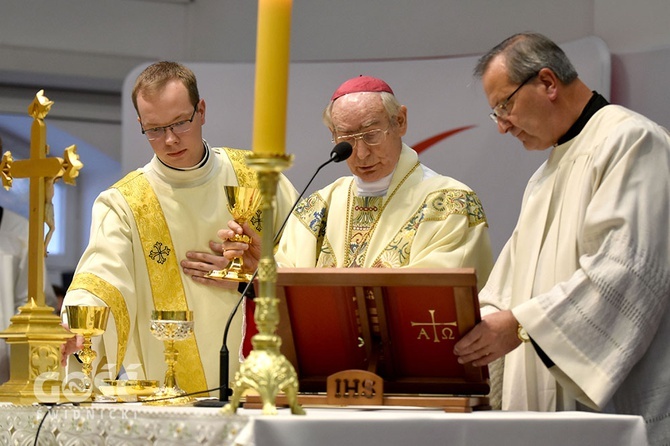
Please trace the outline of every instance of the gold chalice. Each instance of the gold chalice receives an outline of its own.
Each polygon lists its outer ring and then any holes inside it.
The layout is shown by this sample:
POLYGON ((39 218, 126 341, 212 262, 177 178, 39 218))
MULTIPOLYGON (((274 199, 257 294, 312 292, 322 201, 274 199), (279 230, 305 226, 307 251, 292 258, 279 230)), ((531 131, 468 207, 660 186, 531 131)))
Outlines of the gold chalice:
POLYGON ((175 341, 183 340, 187 338, 192 334, 194 325, 193 312, 189 310, 183 311, 174 311, 154 310, 151 315, 150 328, 152 335, 158 339, 166 342, 165 355, 165 361, 167 365, 164 383, 155 393, 146 400, 149 404, 158 405, 165 405, 184 404, 189 402, 193 399, 188 396, 183 396, 186 392, 179 387, 175 375, 175 366, 177 362, 178 352, 174 345, 175 341))
MULTIPOLYGON (((250 220, 256 214, 261 202, 262 196, 259 189, 254 188, 230 186, 225 186, 225 191, 228 201, 228 208, 235 221, 241 225, 250 220)), ((219 280, 230 280, 242 282, 249 282, 252 278, 253 274, 242 272, 243 266, 243 259, 240 257, 234 257, 226 269, 220 270, 214 270, 209 272, 205 277, 219 280)), ((237 234, 231 240, 237 242, 249 243, 252 239, 244 234, 241 235, 237 234)))
POLYGON ((84 378, 83 382, 85 391, 90 392, 92 388, 92 381, 91 377, 92 369, 92 364, 98 354, 92 349, 91 337, 102 335, 106 329, 110 308, 106 306, 81 306, 66 306, 66 311, 68 320, 69 330, 74 333, 82 335, 84 339, 82 349, 77 356, 83 362, 82 369, 84 374, 84 378))

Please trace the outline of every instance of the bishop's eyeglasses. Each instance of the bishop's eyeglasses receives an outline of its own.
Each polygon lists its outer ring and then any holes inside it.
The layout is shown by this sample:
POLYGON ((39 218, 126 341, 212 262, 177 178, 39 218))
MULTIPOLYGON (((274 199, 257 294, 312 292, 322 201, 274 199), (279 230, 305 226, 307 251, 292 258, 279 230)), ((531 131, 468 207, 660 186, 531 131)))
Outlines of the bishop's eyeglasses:
POLYGON ((380 129, 375 129, 364 132, 334 137, 330 140, 333 143, 347 142, 351 144, 353 150, 358 140, 363 140, 366 144, 370 146, 377 145, 383 143, 390 128, 384 130, 380 129))

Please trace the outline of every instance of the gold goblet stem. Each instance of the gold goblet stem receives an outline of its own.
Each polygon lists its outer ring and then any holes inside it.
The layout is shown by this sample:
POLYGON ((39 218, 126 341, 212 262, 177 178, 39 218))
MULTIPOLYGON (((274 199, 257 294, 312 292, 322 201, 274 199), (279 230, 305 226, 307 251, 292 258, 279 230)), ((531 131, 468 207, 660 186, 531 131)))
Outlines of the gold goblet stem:
POLYGON ((83 335, 83 346, 81 351, 78 356, 83 363, 82 370, 85 376, 84 381, 84 386, 86 390, 91 389, 92 385, 92 364, 97 356, 97 354, 92 348, 92 341, 90 335, 83 335))
POLYGON ((167 366, 164 381, 164 386, 167 388, 178 388, 177 385, 175 371, 175 365, 177 361, 178 354, 178 350, 174 346, 174 340, 167 340, 167 346, 164 353, 167 366))
POLYGON ((193 334, 193 312, 190 310, 153 310, 151 317, 151 324, 150 328, 153 335, 158 339, 165 342, 164 359, 167 366, 163 386, 147 399, 147 404, 158 405, 183 404, 188 402, 193 398, 184 395, 187 393, 178 386, 175 368, 178 357, 178 351, 175 347, 175 341, 184 340, 193 334))

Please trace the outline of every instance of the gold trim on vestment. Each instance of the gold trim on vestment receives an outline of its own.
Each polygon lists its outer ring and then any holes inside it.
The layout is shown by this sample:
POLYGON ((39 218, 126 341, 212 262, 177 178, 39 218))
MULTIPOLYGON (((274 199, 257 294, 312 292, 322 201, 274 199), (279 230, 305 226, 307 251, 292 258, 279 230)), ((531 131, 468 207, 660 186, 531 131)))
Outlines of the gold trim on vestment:
MULTIPOLYGON (((140 239, 149 277, 155 309, 179 311, 189 310, 180 269, 167 223, 158 199, 143 173, 136 171, 128 174, 125 178, 114 185, 126 200, 133 213, 140 239)), ((207 383, 195 335, 175 344, 179 355, 179 360, 176 365, 177 382, 188 392, 207 390, 207 383)), ((150 324, 146 321, 135 321, 139 324, 150 324)))
MULTIPOLYGON (((258 182, 257 171, 250 168, 246 163, 246 158, 251 152, 249 150, 237 149, 224 147, 223 149, 230 160, 237 178, 238 184, 239 187, 258 188, 260 187, 258 182)), ((256 213, 257 214, 247 221, 253 226, 257 233, 262 234, 262 210, 259 208, 256 213)))
POLYGON ((243 187, 250 187, 259 188, 259 185, 256 170, 250 168, 246 163, 246 157, 251 153, 249 150, 237 149, 224 147, 223 149, 232 163, 238 182, 238 186, 243 187))
MULTIPOLYGON (((409 265, 411 245, 421 223, 431 221, 441 221, 453 214, 464 215, 468 220, 468 228, 487 223, 481 203, 475 192, 467 190, 445 188, 431 192, 427 195, 414 214, 401 226, 397 233, 372 263, 371 267, 399 267, 409 265)), ((407 179, 421 165, 417 163, 403 178, 388 197, 362 197, 354 195, 354 181, 349 184, 345 229, 348 246, 345 253, 343 267, 355 267, 364 265, 369 243, 378 221, 391 200, 407 179)), ((293 213, 303 225, 317 240, 316 245, 317 267, 334 267, 338 261, 326 235, 326 229, 328 222, 329 204, 316 192, 300 202, 293 213)))
MULTIPOLYGON (((361 249, 362 247, 367 246, 385 209, 405 182, 421 164, 418 161, 405 175, 383 203, 382 207, 374 214, 375 219, 362 239, 356 240, 356 249, 353 253, 350 246, 345 252, 344 267, 349 267, 364 266, 367 253, 367 249, 361 249)), ((347 235, 345 239, 350 241, 354 238, 352 237, 353 215, 353 204, 355 195, 354 190, 354 180, 350 183, 347 206, 347 220, 346 225, 347 235)))
POLYGON ((451 215, 462 215, 468 218, 468 228, 481 224, 486 224, 486 219, 480 201, 474 192, 465 190, 453 189, 442 189, 430 193, 412 216, 401 228, 391 241, 373 262, 371 267, 379 267, 394 268, 406 266, 409 262, 412 243, 421 223, 429 221, 444 221, 451 215))
POLYGON ((68 289, 68 292, 73 290, 80 289, 86 290, 104 302, 111 310, 115 322, 117 334, 117 354, 115 368, 115 377, 119 374, 127 348, 130 326, 130 321, 129 314, 126 303, 120 291, 108 282, 96 275, 88 272, 83 272, 75 275, 68 289))

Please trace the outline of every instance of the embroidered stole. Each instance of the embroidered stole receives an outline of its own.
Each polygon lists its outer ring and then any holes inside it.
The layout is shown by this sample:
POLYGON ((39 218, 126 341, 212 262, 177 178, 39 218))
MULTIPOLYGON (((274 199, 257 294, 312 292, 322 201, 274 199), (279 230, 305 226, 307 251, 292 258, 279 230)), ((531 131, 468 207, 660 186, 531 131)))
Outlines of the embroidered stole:
MULTIPOLYGON (((187 310, 188 306, 178 260, 174 254, 174 247, 167 223, 155 192, 143 174, 135 170, 111 187, 119 190, 127 202, 133 214, 140 237, 141 248, 145 258, 155 310, 187 310)), ((70 289, 85 289, 104 301, 110 308, 116 324, 118 341, 116 372, 118 376, 124 358, 128 341, 130 325, 129 314, 125 301, 118 289, 103 279, 90 273, 83 273, 76 275, 70 289)), ((188 392, 207 389, 206 378, 194 335, 187 339, 175 344, 180 358, 176 365, 177 382, 188 392)), ((224 148, 232 164, 240 186, 249 187, 257 187, 256 173, 245 164, 245 157, 249 152, 245 150, 224 148)))
POLYGON ((349 231, 349 243, 348 250, 349 254, 345 258, 345 267, 362 267, 364 264, 368 246, 370 239, 372 230, 381 216, 383 197, 363 197, 349 195, 352 202, 352 206, 347 218, 351 219, 347 227, 349 231))

